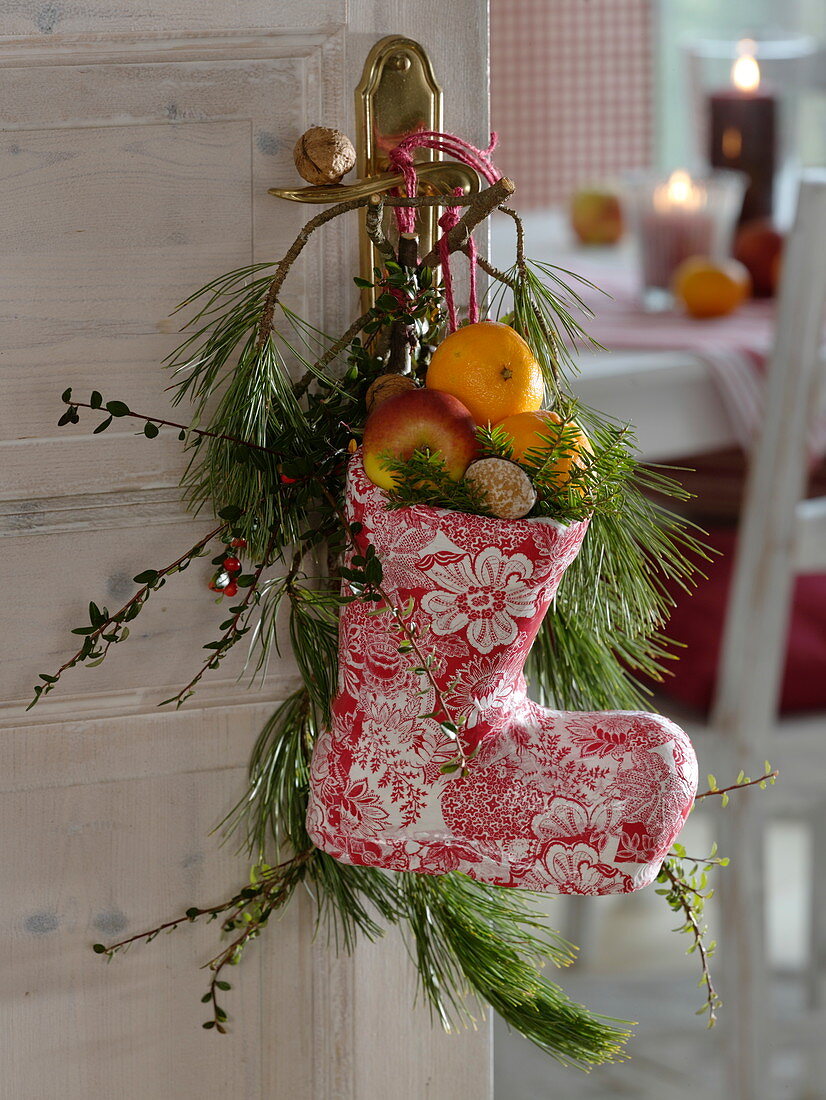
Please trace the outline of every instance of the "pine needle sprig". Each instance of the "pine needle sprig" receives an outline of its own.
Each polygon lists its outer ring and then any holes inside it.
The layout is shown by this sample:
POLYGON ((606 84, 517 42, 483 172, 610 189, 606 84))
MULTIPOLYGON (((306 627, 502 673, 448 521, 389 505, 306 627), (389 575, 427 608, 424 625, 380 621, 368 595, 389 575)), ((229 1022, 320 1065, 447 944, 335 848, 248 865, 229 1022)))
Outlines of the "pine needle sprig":
POLYGON ((559 987, 542 977, 538 969, 549 956, 561 966, 572 961, 570 947, 543 926, 527 905, 526 895, 519 891, 506 891, 478 883, 462 875, 452 873, 441 876, 399 876, 407 925, 422 992, 436 1015, 448 1030, 457 1024, 472 1026, 476 1023, 465 997, 467 989, 496 1010, 505 1021, 562 1064, 587 1067, 617 1060, 629 1035, 627 1024, 596 1015, 572 1001, 559 987))
POLYGON ((593 315, 589 306, 562 276, 590 287, 590 283, 571 273, 526 258, 522 264, 517 263, 503 273, 506 278, 492 289, 486 306, 490 314, 512 326, 530 346, 542 369, 547 391, 552 395, 558 393, 565 375, 578 373, 573 349, 578 346, 601 348, 599 344, 589 337, 578 317, 589 318, 593 315))
POLYGON ((299 851, 311 846, 305 824, 309 784, 309 762, 315 735, 317 731, 308 690, 303 686, 291 694, 280 704, 259 733, 250 758, 248 787, 244 795, 218 826, 226 837, 236 835, 240 838, 239 850, 247 851, 253 863, 265 862, 270 852, 281 852, 286 846, 299 851))

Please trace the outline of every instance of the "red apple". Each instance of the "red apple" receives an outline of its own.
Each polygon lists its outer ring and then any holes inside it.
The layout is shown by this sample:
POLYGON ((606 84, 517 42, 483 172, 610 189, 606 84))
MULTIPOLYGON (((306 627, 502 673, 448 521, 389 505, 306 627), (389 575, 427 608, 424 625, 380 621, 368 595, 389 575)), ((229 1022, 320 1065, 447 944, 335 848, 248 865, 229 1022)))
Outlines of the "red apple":
POLYGON ((475 431, 475 422, 466 406, 452 395, 432 389, 417 389, 400 393, 386 400, 376 407, 366 422, 363 440, 363 460, 366 473, 373 483, 385 489, 394 488, 395 478, 384 466, 381 456, 386 454, 404 460, 410 458, 415 450, 428 450, 433 454, 440 453, 450 478, 457 481, 462 478, 468 466, 479 454, 475 431))
POLYGON ((575 194, 571 201, 570 214, 572 226, 581 243, 591 245, 612 245, 619 241, 623 233, 623 217, 619 198, 611 192, 596 190, 584 190, 575 194))
POLYGON ((772 297, 777 289, 784 240, 782 236, 767 219, 756 219, 744 223, 736 234, 733 251, 734 257, 746 267, 751 275, 754 297, 772 297))

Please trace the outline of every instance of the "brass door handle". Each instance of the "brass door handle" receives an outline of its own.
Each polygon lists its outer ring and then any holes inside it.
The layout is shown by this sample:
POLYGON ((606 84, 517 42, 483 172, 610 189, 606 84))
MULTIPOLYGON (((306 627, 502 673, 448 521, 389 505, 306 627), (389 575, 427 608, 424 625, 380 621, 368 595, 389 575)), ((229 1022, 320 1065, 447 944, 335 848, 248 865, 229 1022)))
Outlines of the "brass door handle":
MULTIPOLYGON (((386 192, 394 188, 403 186, 404 180, 401 173, 380 172, 375 175, 347 183, 296 188, 270 188, 267 193, 287 200, 313 204, 335 203, 386 192)), ((447 161, 436 161, 416 164, 418 178, 432 185, 432 191, 446 194, 458 187, 466 194, 476 193, 480 188, 479 177, 475 170, 459 162, 447 161)))
MULTIPOLYGON (((388 154, 405 136, 420 131, 443 131, 443 92, 435 79, 429 57, 420 43, 401 36, 389 36, 376 43, 366 59, 361 79, 355 91, 357 172, 360 177, 351 183, 294 188, 273 187, 268 190, 270 194, 286 200, 316 204, 334 203, 381 193, 404 185, 403 175, 391 169, 388 154)), ((441 153, 420 149, 423 160, 416 163, 420 194, 448 194, 458 187, 467 195, 480 191, 480 180, 476 171, 461 163, 441 160, 441 153)), ((366 231, 365 211, 360 210, 360 275, 372 282, 374 269, 380 266, 380 258, 366 231)), ((418 226, 421 255, 429 253, 438 235, 437 211, 431 207, 419 209, 418 226)), ((390 212, 386 216, 385 233, 391 240, 395 234, 390 212)), ((364 290, 363 296, 364 309, 374 304, 373 290, 364 290)))

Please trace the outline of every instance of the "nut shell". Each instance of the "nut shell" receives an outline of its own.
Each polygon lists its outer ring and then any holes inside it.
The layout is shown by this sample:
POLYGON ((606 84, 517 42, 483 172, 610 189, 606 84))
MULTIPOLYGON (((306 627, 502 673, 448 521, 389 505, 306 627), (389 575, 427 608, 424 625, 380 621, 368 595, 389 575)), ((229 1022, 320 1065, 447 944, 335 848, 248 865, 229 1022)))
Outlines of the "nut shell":
POLYGON ((349 138, 339 130, 323 127, 312 127, 301 136, 295 146, 293 152, 296 168, 303 179, 314 185, 324 185, 337 184, 356 164, 356 152, 349 138))
POLYGON ((411 377, 404 375, 389 373, 377 377, 366 390, 365 400, 368 413, 372 412, 380 404, 399 393, 408 391, 417 388, 415 382, 411 377))
POLYGON ((466 470, 464 481, 484 495, 485 503, 494 516, 504 519, 515 519, 522 518, 530 512, 536 502, 537 494, 527 474, 516 464, 508 460, 495 457, 490 457, 475 461, 466 470))

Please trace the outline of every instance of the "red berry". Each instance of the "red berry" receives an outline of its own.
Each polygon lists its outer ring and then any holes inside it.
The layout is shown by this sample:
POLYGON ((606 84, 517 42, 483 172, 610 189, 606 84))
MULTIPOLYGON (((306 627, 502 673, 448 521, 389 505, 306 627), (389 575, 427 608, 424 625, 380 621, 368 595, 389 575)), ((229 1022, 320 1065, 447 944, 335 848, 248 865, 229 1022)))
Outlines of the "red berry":
POLYGON ((238 587, 235 581, 231 581, 223 590, 223 594, 230 597, 234 597, 238 591, 238 587))
POLYGON ((235 556, 227 556, 223 562, 223 568, 230 573, 238 573, 241 569, 241 562, 235 556))
POLYGON ((242 537, 238 537, 231 540, 231 547, 236 548, 242 549, 247 547, 247 540, 242 537))

